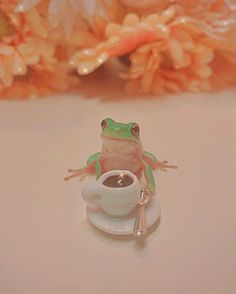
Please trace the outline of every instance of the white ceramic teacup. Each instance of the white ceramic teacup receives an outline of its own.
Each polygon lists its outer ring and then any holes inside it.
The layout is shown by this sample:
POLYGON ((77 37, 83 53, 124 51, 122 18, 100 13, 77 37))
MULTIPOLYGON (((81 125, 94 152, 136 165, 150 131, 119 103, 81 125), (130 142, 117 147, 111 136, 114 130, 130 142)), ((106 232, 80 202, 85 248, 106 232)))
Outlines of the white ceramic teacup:
POLYGON ((96 182, 89 184, 83 188, 82 192, 82 196, 85 201, 89 204, 93 205, 98 206, 102 209, 108 214, 114 216, 123 216, 129 213, 138 203, 140 199, 140 185, 138 180, 136 176, 130 172, 126 170, 115 170, 104 173, 96 182), (129 185, 122 187, 112 187, 106 185, 106 180, 108 181, 114 176, 129 176, 129 185))

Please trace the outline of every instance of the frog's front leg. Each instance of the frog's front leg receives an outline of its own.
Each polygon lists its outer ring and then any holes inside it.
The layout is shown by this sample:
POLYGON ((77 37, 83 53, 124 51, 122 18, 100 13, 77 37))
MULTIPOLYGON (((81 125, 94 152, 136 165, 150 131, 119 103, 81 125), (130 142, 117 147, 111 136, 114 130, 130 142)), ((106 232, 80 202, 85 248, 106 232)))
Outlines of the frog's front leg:
POLYGON ((143 153, 143 160, 151 166, 152 170, 159 169, 163 171, 167 171, 168 168, 177 169, 177 166, 171 165, 168 164, 168 161, 159 161, 156 157, 156 156, 149 152, 145 151, 143 153))
POLYGON ((64 178, 65 181, 68 181, 72 179, 72 178, 79 177, 80 180, 82 181, 86 176, 90 174, 90 168, 87 166, 85 166, 79 169, 68 169, 68 172, 72 174, 64 178))
POLYGON ((146 162, 143 159, 142 164, 142 169, 144 173, 145 178, 147 183, 147 187, 151 192, 153 195, 155 192, 155 181, 151 166, 146 162))
POLYGON ((94 169, 93 170, 96 176, 96 180, 97 179, 102 175, 101 158, 101 152, 97 152, 99 153, 96 153, 89 157, 89 159, 87 161, 87 166, 92 166, 94 169))
POLYGON ((72 173, 71 175, 64 178, 65 181, 67 181, 78 176, 81 181, 89 175, 91 174, 95 174, 97 179, 101 176, 102 172, 100 160, 101 154, 102 153, 98 152, 89 157, 89 158, 87 161, 86 166, 85 166, 80 169, 69 169, 68 172, 72 173))

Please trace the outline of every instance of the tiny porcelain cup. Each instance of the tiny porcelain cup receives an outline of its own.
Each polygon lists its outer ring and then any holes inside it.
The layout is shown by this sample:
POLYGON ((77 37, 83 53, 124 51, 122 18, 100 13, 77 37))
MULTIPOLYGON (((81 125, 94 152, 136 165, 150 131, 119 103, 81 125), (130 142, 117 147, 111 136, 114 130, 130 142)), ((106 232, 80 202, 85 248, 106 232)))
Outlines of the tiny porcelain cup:
POLYGON ((87 185, 83 188, 82 192, 82 196, 85 201, 89 204, 95 206, 99 206, 103 211, 112 216, 120 217, 125 215, 132 211, 132 210, 138 203, 140 199, 140 185, 138 180, 136 176, 130 172, 125 170, 114 170, 105 173, 95 182, 87 185), (108 186, 103 183, 112 176, 120 176, 124 175, 129 177, 133 180, 127 186, 119 187, 108 186))

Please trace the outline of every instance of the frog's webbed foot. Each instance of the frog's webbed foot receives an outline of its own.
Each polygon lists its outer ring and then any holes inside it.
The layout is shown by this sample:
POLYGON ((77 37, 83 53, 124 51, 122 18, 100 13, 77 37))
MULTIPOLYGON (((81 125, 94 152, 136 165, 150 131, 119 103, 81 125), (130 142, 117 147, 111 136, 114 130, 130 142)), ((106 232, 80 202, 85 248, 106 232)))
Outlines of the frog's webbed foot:
POLYGON ((160 163, 159 160, 156 164, 156 168, 158 169, 166 172, 167 170, 167 169, 171 168, 173 169, 177 169, 178 167, 173 165, 169 165, 168 162, 169 161, 164 160, 166 161, 161 161, 160 163))
POLYGON ((83 180, 90 174, 87 166, 84 167, 80 169, 69 169, 68 172, 72 174, 64 178, 65 181, 68 181, 73 178, 78 177, 79 177, 80 182, 81 181, 83 180))

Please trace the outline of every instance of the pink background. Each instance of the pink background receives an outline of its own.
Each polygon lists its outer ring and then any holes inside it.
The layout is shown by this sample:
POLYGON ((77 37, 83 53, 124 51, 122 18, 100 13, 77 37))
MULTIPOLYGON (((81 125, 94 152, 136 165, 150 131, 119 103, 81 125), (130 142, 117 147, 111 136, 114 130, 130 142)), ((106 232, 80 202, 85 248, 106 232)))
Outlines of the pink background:
POLYGON ((236 157, 236 93, 230 90, 215 94, 187 94, 156 99, 125 97, 118 93, 105 93, 102 100, 96 87, 86 94, 87 98, 76 95, 69 95, 19 102, 0 101, 0 292, 4 294, 107 294, 130 293, 141 294, 145 293, 176 294, 236 294, 236 236, 235 232, 236 218, 236 183, 235 179, 236 157), (76 180, 64 184, 63 178, 68 168, 76 168, 82 166, 90 154, 100 150, 100 121, 108 115, 121 122, 136 121, 140 123, 142 132, 142 139, 145 149, 154 152, 160 160, 168 159, 170 163, 179 165, 178 171, 157 172, 158 194, 162 208, 162 217, 160 225, 147 239, 145 244, 140 244, 129 238, 111 237, 101 233, 90 225, 85 218, 85 207, 80 194, 82 184, 76 180), (114 97, 111 102, 105 98, 110 96, 114 97))

